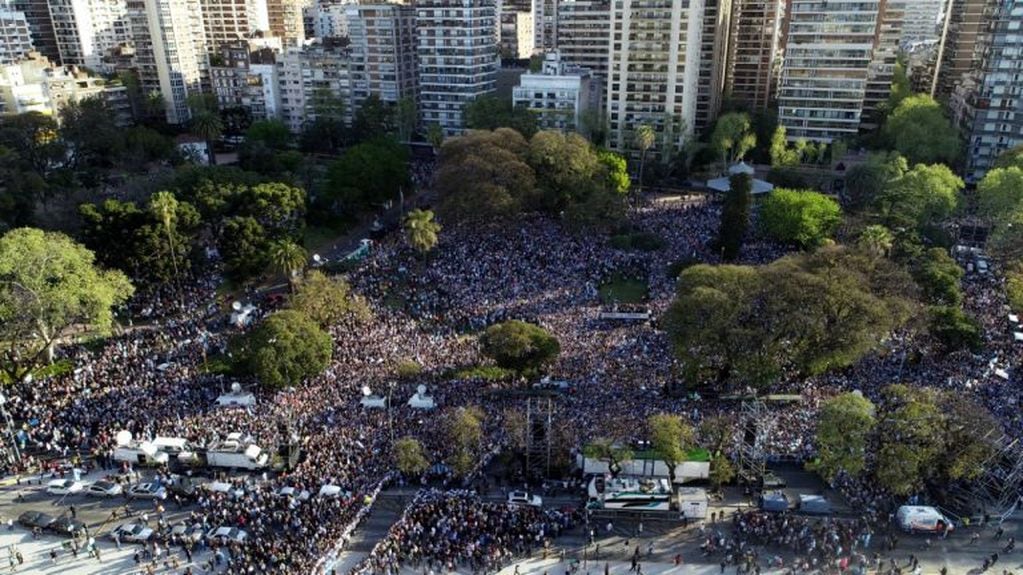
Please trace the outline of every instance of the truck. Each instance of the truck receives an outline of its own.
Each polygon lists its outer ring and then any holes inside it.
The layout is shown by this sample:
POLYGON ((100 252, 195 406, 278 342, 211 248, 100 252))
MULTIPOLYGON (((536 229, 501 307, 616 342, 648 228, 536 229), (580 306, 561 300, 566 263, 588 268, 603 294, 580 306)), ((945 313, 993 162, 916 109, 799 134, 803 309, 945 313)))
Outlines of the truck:
POLYGON ((168 454, 159 450, 151 443, 147 442, 133 442, 128 444, 117 446, 112 455, 114 461, 125 462, 135 465, 164 465, 168 463, 168 454))
POLYGON ((240 434, 234 433, 229 435, 226 441, 212 443, 205 452, 204 457, 207 465, 213 467, 221 467, 237 469, 258 470, 265 468, 269 461, 269 456, 257 445, 249 439, 243 439, 240 434))

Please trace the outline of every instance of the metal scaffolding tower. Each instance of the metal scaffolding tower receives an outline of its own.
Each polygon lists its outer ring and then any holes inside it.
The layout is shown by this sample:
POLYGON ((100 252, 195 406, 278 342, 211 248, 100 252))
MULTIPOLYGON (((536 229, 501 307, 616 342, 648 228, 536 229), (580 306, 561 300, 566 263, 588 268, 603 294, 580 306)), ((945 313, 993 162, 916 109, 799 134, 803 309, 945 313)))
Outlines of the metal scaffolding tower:
POLYGON ((1023 487, 1023 441, 1006 435, 1001 429, 992 429, 985 437, 994 447, 993 453, 981 466, 981 474, 974 480, 961 483, 951 488, 946 504, 961 514, 989 514, 993 517, 1005 518, 1017 510, 1023 487))
POLYGON ((552 428, 554 405, 553 398, 549 396, 529 396, 527 400, 526 443, 526 478, 540 477, 545 478, 549 476, 550 471, 553 435, 552 428))
POLYGON ((737 477, 740 484, 756 486, 766 471, 766 447, 773 423, 773 419, 770 415, 764 402, 758 399, 753 399, 742 402, 740 409, 736 449, 737 477))

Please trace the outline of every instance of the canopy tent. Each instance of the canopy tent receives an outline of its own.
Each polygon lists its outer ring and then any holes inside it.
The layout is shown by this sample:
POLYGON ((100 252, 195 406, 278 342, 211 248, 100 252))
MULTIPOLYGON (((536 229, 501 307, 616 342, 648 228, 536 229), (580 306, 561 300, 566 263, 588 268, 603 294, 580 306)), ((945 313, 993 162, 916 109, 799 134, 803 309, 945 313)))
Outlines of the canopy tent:
POLYGON ((758 195, 770 192, 774 189, 773 184, 760 179, 753 178, 755 168, 741 161, 728 168, 729 177, 723 177, 710 180, 707 183, 707 187, 718 192, 726 192, 730 191, 730 177, 739 174, 745 174, 751 177, 751 194, 758 195))

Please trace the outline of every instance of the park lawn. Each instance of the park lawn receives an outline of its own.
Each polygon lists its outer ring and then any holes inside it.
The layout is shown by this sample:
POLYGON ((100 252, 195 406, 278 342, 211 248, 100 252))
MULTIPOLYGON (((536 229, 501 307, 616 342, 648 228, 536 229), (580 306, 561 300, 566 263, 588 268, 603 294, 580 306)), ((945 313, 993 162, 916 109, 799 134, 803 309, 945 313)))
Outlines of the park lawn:
POLYGON ((607 304, 619 303, 622 304, 638 304, 645 303, 648 297, 648 286, 645 281, 629 278, 617 274, 600 286, 599 291, 600 298, 602 303, 607 304))

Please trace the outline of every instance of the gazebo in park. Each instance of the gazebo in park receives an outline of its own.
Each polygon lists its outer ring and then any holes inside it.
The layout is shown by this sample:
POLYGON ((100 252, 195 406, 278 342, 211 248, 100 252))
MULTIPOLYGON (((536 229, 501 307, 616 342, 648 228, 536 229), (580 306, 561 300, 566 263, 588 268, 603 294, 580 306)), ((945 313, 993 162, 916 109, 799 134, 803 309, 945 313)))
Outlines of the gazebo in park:
POLYGON ((707 183, 707 187, 712 190, 720 192, 729 192, 731 187, 730 177, 739 174, 745 174, 751 177, 751 191, 752 195, 759 195, 767 193, 774 189, 774 185, 766 181, 754 178, 754 168, 742 160, 728 168, 728 176, 709 180, 707 183))

